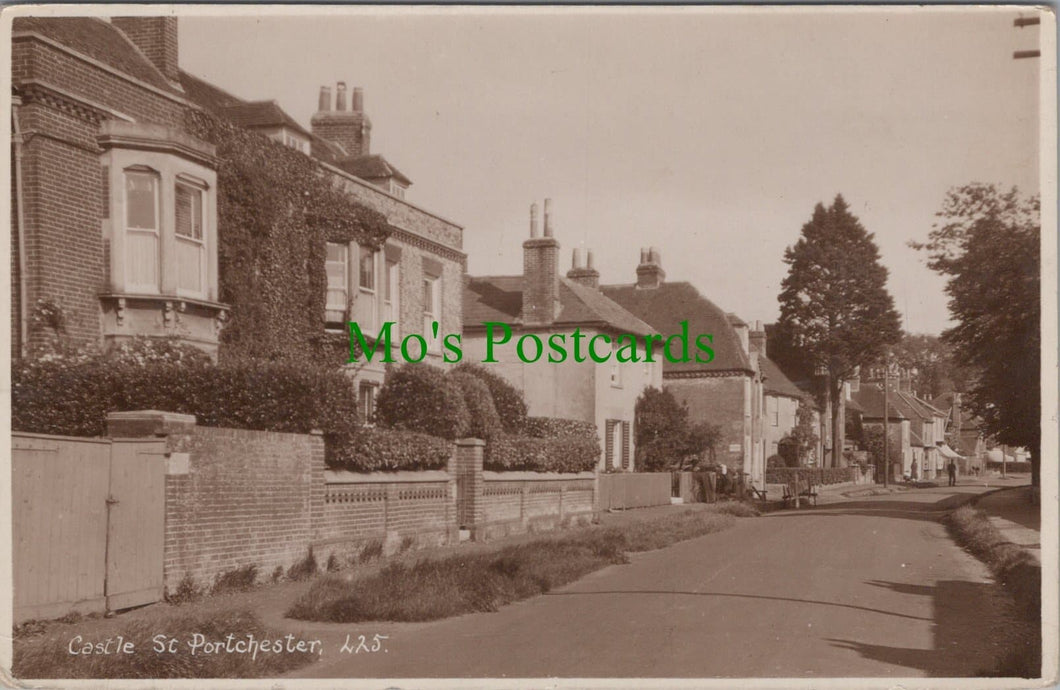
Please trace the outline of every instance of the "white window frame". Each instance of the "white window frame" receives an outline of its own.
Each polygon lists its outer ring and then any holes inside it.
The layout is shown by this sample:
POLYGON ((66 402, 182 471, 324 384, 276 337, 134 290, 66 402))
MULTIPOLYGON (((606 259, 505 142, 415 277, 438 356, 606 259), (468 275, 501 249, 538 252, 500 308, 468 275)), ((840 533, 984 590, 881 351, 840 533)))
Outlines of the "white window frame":
POLYGON ((362 321, 361 325, 362 331, 370 330, 374 336, 379 329, 380 299, 379 281, 380 277, 379 265, 382 252, 357 244, 357 268, 358 276, 357 281, 358 301, 369 306, 366 314, 359 307, 358 316, 362 321), (364 264, 363 259, 366 253, 370 253, 371 257, 372 277, 372 286, 363 286, 364 274, 362 268, 364 264))
MULTIPOLYGON (((329 318, 328 312, 342 311, 342 321, 347 320, 349 313, 349 290, 350 282, 349 245, 345 243, 328 242, 326 247, 325 260, 325 274, 327 274, 327 267, 329 263, 334 264, 340 263, 336 261, 329 261, 327 251, 332 247, 341 249, 343 271, 342 282, 343 298, 342 303, 328 301, 332 289, 330 285, 326 286, 325 307, 325 317, 326 325, 338 323, 333 319, 329 318)), ((344 322, 337 329, 332 325, 329 330, 341 330, 345 328, 344 322)))
POLYGON ((441 322, 441 299, 442 277, 424 273, 422 285, 423 289, 423 329, 422 334, 426 342, 429 352, 437 352, 441 350, 441 337, 443 332, 441 322), (432 325, 436 320, 439 324, 439 330, 438 337, 434 337, 432 325), (431 292, 429 300, 426 295, 428 285, 431 292))
POLYGON ((178 248, 177 255, 174 259, 177 276, 177 294, 205 299, 208 289, 207 276, 208 272, 207 239, 208 228, 205 214, 207 187, 205 182, 179 173, 174 182, 174 228, 175 240, 178 246, 182 243, 190 246, 194 246, 197 250, 199 269, 199 289, 196 290, 180 287, 180 253, 178 248), (176 226, 176 205, 177 191, 181 186, 198 193, 199 205, 197 213, 202 237, 196 238, 178 234, 176 226))
POLYGON ((396 341, 400 340, 400 309, 401 267, 399 261, 389 259, 383 256, 383 270, 384 289, 383 293, 384 315, 385 320, 393 322, 392 332, 392 339, 396 341))
POLYGON ((133 283, 131 270, 126 271, 126 289, 139 293, 160 294, 162 290, 163 262, 162 241, 165 210, 162 203, 163 189, 163 181, 161 172, 148 166, 135 164, 122 168, 120 188, 122 196, 122 213, 116 215, 120 218, 124 240, 125 250, 122 254, 123 266, 128 270, 137 261, 130 254, 135 244, 132 238, 137 237, 143 238, 150 237, 154 246, 154 283, 133 283), (131 208, 128 191, 128 184, 132 176, 146 177, 152 180, 154 188, 154 228, 145 228, 133 227, 130 222, 129 215, 131 208))

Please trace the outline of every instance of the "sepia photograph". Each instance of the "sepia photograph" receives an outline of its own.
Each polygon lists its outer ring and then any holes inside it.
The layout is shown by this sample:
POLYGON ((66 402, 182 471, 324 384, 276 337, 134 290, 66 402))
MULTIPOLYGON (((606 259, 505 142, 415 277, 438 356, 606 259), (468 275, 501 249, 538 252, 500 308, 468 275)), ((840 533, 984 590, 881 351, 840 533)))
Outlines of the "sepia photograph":
POLYGON ((5 5, 0 16, 6 202, 0 208, 10 278, 4 287, 3 459, 0 463, 0 680, 11 687, 230 687, 307 688, 605 688, 692 687, 1038 688, 1058 681, 1056 20, 1053 6, 195 5, 5 5))

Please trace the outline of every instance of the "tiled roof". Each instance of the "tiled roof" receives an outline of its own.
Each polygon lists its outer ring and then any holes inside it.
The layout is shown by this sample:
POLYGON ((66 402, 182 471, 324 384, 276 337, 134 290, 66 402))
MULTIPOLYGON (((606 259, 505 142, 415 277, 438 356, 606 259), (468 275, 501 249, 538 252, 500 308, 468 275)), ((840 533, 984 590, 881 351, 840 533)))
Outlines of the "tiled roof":
MULTIPOLYGON (((560 328, 592 324, 621 333, 631 333, 637 335, 647 335, 655 332, 652 327, 598 291, 573 282, 561 276, 559 290, 560 311, 554 325, 560 328)), ((464 328, 480 327, 484 321, 516 322, 522 310, 523 276, 497 276, 475 277, 468 276, 464 290, 464 328)))
MULTIPOLYGON (((873 383, 863 383, 858 391, 852 394, 852 399, 860 405, 864 418, 877 419, 884 419, 884 399, 882 389, 873 383)), ((894 394, 892 390, 889 409, 887 410, 889 421, 901 420, 910 418, 894 403, 894 394)))
POLYGON ((241 126, 247 128, 266 127, 287 127, 308 138, 310 133, 306 130, 280 107, 275 100, 240 103, 223 107, 219 113, 241 126))
POLYGON ((141 53, 122 31, 107 21, 92 17, 18 17, 13 20, 13 32, 34 32, 153 86, 173 94, 180 94, 156 67, 141 53))
POLYGON ((219 115, 224 108, 235 105, 245 104, 246 101, 208 82, 181 70, 179 74, 180 82, 188 99, 204 109, 219 115))
POLYGON ((664 372, 682 372, 751 371, 751 365, 730 322, 728 315, 687 282, 668 282, 651 289, 639 289, 634 285, 619 285, 601 286, 602 293, 649 324, 658 332, 666 336, 681 333, 681 322, 687 320, 691 342, 699 334, 712 334, 715 357, 711 362, 705 364, 694 361, 679 363, 664 362, 664 372))
POLYGON ((803 396, 803 392, 788 378, 774 362, 766 357, 759 357, 760 368, 764 381, 764 388, 766 393, 791 397, 795 398, 799 398, 803 396))
POLYGON ((393 177, 406 185, 412 185, 411 180, 390 164, 379 154, 349 158, 338 161, 336 166, 362 179, 375 179, 393 177))

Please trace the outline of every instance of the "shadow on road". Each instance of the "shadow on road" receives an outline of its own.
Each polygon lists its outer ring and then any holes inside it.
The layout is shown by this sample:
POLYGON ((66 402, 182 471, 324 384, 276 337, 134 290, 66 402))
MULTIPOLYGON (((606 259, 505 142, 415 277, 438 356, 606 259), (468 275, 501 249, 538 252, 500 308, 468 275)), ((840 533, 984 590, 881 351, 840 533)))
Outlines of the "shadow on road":
POLYGON ((932 618, 915 616, 863 606, 824 601, 774 596, 730 593, 662 590, 607 590, 603 591, 578 591, 550 592, 543 596, 628 595, 672 595, 695 596, 725 598, 734 598, 791 602, 819 606, 837 607, 915 620, 930 621, 932 618))
POLYGON ((935 587, 874 580, 867 584, 906 594, 931 597, 931 607, 933 611, 933 649, 926 649, 870 644, 854 640, 828 639, 834 646, 854 651, 865 658, 907 668, 915 668, 923 671, 930 677, 964 677, 981 676, 992 667, 998 652, 998 639, 994 636, 983 637, 982 609, 969 603, 991 600, 1002 606, 991 584, 949 580, 938 581, 935 587))

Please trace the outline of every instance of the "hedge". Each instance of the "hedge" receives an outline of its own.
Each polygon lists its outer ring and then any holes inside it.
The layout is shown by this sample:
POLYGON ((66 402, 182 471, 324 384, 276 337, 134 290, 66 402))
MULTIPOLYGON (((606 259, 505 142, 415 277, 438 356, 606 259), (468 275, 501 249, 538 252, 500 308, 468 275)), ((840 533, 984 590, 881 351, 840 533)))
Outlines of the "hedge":
POLYGON ((538 438, 551 438, 567 436, 580 436, 596 438, 597 431, 595 423, 581 420, 552 417, 526 417, 521 429, 522 435, 538 438))
MULTIPOLYGON (((1028 462, 1005 462, 1004 466, 1006 473, 1032 473, 1032 463, 1028 462)), ((988 470, 994 470, 1000 472, 1002 469, 1002 462, 989 460, 985 463, 988 470)))
POLYGON ((196 361, 150 360, 141 365, 135 356, 93 355, 71 359, 25 360, 12 366, 12 428, 17 431, 78 436, 104 436, 106 429, 106 414, 112 411, 154 409, 195 415, 199 425, 300 433, 321 429, 329 441, 350 437, 358 430, 357 394, 348 377, 336 370, 282 362, 247 361, 218 364, 196 361))
POLYGON ((485 447, 484 469, 494 471, 580 472, 593 470, 598 463, 600 452, 599 443, 595 437, 569 436, 554 438, 538 438, 526 436, 502 435, 493 438, 485 447))
POLYGON ((477 377, 468 373, 459 371, 451 371, 446 375, 448 379, 457 385, 460 389, 469 414, 470 421, 467 436, 487 440, 503 432, 503 428, 501 420, 496 409, 490 389, 484 381, 477 377))
POLYGON ((392 429, 364 428, 346 442, 333 444, 329 465, 334 468, 358 472, 412 470, 432 470, 445 468, 452 453, 452 443, 444 439, 420 433, 392 429))
POLYGON ((482 381, 489 389, 497 412, 504 430, 509 433, 520 433, 527 415, 527 406, 521 392, 501 376, 480 365, 466 362, 458 365, 453 371, 474 376, 482 381))
POLYGON ((855 481, 857 468, 852 466, 843 468, 774 468, 766 470, 766 484, 793 484, 797 471, 800 478, 805 479, 812 476, 816 485, 828 485, 855 481))
POLYGON ((428 434, 451 440, 467 436, 472 420, 459 383, 448 377, 437 367, 419 363, 408 363, 389 372, 378 394, 376 404, 376 422, 385 427, 428 434))

